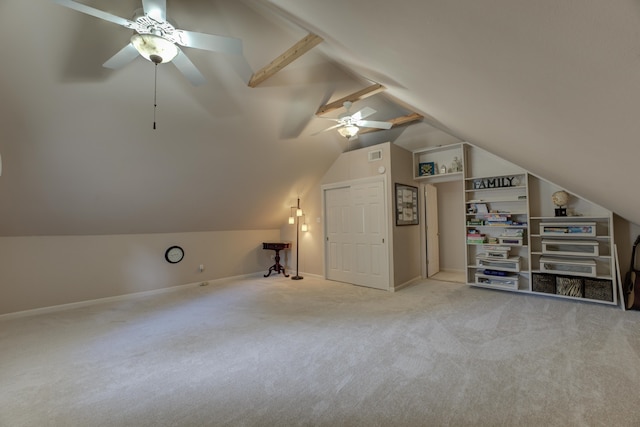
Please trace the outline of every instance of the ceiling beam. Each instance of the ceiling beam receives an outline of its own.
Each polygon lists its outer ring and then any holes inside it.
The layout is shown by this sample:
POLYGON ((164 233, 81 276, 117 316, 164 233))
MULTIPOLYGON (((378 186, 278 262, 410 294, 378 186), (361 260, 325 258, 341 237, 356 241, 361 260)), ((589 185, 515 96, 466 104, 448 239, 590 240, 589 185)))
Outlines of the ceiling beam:
MULTIPOLYGON (((425 117, 417 113, 411 113, 411 114, 403 116, 398 117, 393 119, 387 120, 387 122, 392 123, 392 128, 398 126, 420 120, 425 117)), ((361 128, 357 134, 361 134, 373 132, 383 130, 376 128, 361 128)))
POLYGON ((346 96, 340 99, 320 107, 316 113, 316 115, 323 115, 327 113, 343 107, 344 102, 351 102, 353 103, 359 100, 369 97, 378 93, 385 90, 386 88, 380 84, 375 84, 366 88, 346 96))
POLYGON ((254 88, 275 74, 295 60, 323 41, 321 37, 310 33, 297 43, 260 70, 254 73, 247 86, 254 88))

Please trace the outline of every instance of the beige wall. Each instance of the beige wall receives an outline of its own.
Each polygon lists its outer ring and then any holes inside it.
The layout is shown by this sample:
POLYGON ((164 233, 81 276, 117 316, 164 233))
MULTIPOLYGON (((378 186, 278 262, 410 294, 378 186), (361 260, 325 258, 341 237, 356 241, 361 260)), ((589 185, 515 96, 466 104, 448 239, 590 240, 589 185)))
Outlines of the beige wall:
MULTIPOLYGON (((632 253, 634 241, 640 234, 640 226, 630 222, 614 214, 614 223, 615 243, 617 247, 620 270, 623 282, 627 272, 630 270, 632 253)), ((637 253, 637 260, 639 261, 636 265, 636 268, 640 267, 640 257, 640 253, 637 253)), ((640 251, 640 247, 639 247, 636 252, 640 251)))
MULTIPOLYGON (((385 176, 389 218, 388 223, 390 243, 389 248, 392 261, 390 267, 392 274, 392 286, 396 287, 420 276, 419 226, 396 227, 393 214, 394 186, 395 182, 416 186, 412 176, 412 156, 409 152, 388 142, 344 153, 338 158, 313 190, 303 200, 303 207, 306 213, 308 208, 313 221, 309 222, 310 232, 300 234, 300 271, 324 276, 324 222, 321 199, 321 185, 353 181, 360 179, 385 176), (382 160, 369 162, 368 152, 382 149, 382 160), (385 169, 383 173, 378 170, 382 165, 385 169)), ((295 240, 295 228, 284 226, 282 231, 283 239, 295 240)), ((294 252, 291 260, 295 258, 294 252)), ((291 267, 295 267, 295 261, 291 267)))
POLYGON ((280 240, 280 230, 260 230, 256 231, 234 231, 133 235, 33 237, 0 237, 0 314, 153 290, 191 283, 259 272, 266 272, 272 263, 273 251, 262 250, 262 241, 280 240), (166 248, 174 244, 182 246, 185 251, 185 259, 177 264, 169 264, 163 259, 166 248), (205 269, 201 274, 199 264, 204 264, 205 269))
POLYGON ((463 183, 459 179, 458 181, 446 182, 435 184, 438 190, 438 206, 440 261, 440 270, 465 272, 465 243, 466 239, 465 232, 465 212, 463 200, 463 183))
MULTIPOLYGON (((393 241, 394 287, 400 286, 421 276, 421 240, 420 225, 400 226, 395 225, 395 183, 419 187, 413 178, 413 166, 412 153, 392 144, 391 149, 391 169, 392 181, 390 185, 390 203, 389 212, 392 223, 393 241)), ((423 196, 419 193, 419 221, 422 222, 424 217, 422 210, 424 206, 423 196)))
MULTIPOLYGON (((321 209, 319 185, 316 184, 308 194, 302 194, 300 204, 303 210, 308 227, 308 232, 299 232, 299 241, 300 245, 299 254, 300 261, 298 266, 298 270, 303 277, 306 274, 323 275, 323 225, 321 209)), ((285 223, 280 230, 281 236, 283 241, 289 241, 292 243, 291 250, 285 251, 283 256, 281 262, 286 268, 286 273, 296 273, 296 226, 285 223)), ((283 221, 287 222, 289 214, 289 210, 283 213, 283 221)), ((295 205, 295 199, 292 199, 292 204, 295 205)))
MULTIPOLYGON (((390 162, 390 142, 348 152, 341 154, 321 179, 305 194, 300 194, 301 205, 306 216, 309 227, 309 232, 300 232, 300 248, 299 253, 300 261, 298 266, 300 273, 312 274, 324 277, 324 219, 322 209, 322 185, 343 182, 375 176, 382 176, 378 171, 379 166, 384 166, 386 171, 382 175, 389 176, 390 162), (370 162, 368 160, 368 151, 382 150, 382 160, 370 162)), ((291 251, 286 254, 287 271, 296 271, 296 251, 295 247, 296 235, 296 227, 285 223, 281 229, 282 240, 293 242, 291 251)), ((283 212, 283 221, 287 220, 289 212, 283 212)), ((295 204, 297 196, 293 195, 291 204, 295 204)))

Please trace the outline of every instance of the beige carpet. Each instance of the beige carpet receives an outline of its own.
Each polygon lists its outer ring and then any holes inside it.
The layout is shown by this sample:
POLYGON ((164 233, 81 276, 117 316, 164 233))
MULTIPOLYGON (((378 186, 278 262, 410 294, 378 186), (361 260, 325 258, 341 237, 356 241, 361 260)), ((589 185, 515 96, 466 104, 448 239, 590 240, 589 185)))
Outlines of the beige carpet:
POLYGON ((473 288, 449 282, 425 281, 395 294, 307 277, 301 281, 275 277, 226 283, 22 318, 0 320, 0 426, 577 426, 640 426, 640 312, 627 312, 611 307, 473 288))

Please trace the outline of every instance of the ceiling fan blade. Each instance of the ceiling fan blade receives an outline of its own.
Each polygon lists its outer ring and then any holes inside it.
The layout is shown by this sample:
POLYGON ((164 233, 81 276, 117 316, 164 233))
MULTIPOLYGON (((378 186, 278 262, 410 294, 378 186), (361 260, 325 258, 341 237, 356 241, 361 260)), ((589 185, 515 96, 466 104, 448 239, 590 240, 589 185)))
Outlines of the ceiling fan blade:
POLYGON ((194 48, 207 50, 216 52, 220 52, 234 54, 242 54, 242 40, 235 38, 202 33, 185 30, 175 30, 180 33, 180 35, 178 43, 183 46, 194 48))
POLYGON ((314 136, 337 128, 344 126, 340 123, 336 125, 335 125, 317 132, 316 132, 310 135, 314 136))
POLYGON ((373 128, 385 129, 389 129, 392 127, 392 123, 383 121, 374 121, 360 120, 356 122, 357 126, 373 128))
POLYGON ((133 45, 129 43, 113 56, 103 64, 103 68, 104 67, 112 69, 117 69, 121 68, 129 63, 135 59, 139 54, 133 45))
POLYGON ((76 2, 72 0, 52 0, 53 2, 86 14, 111 22, 131 29, 134 24, 133 22, 127 19, 119 17, 92 7, 76 2))
POLYGON ((143 8, 144 12, 150 17, 160 21, 166 21, 166 0, 142 0, 143 8))
POLYGON ((364 107, 364 108, 355 113, 351 116, 354 121, 357 121, 363 119, 376 113, 376 110, 373 109, 369 107, 364 107))
POLYGON ((194 86, 198 86, 205 83, 206 79, 204 77, 197 68, 187 56, 178 48, 178 55, 171 61, 178 69, 194 86))

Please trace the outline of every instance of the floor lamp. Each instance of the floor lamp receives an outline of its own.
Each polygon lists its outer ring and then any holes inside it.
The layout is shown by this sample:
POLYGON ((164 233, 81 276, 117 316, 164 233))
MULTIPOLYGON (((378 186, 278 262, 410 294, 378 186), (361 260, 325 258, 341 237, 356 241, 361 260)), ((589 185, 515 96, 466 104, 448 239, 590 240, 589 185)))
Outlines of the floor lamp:
MULTIPOLYGON (((300 200, 298 197, 297 201, 297 205, 295 213, 296 237, 296 275, 291 277, 292 280, 300 280, 304 278, 299 275, 299 242, 300 222, 300 218, 303 217, 303 212, 300 206, 300 200)), ((303 228, 304 226, 306 232, 306 220, 303 224, 303 228)), ((291 216, 289 222, 292 223, 292 219, 291 216)))

